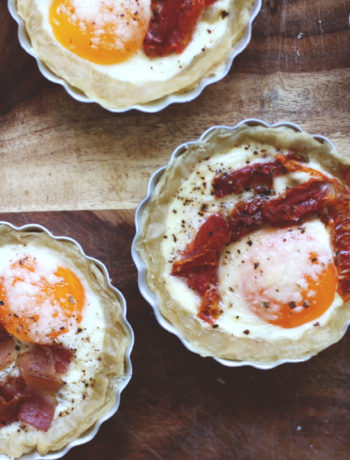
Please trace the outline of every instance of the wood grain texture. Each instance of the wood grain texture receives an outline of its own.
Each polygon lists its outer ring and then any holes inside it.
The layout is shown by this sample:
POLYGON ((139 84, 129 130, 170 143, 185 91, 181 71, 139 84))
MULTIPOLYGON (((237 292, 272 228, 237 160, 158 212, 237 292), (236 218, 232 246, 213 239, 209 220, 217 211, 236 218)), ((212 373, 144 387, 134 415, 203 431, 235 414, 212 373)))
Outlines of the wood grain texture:
POLYGON ((57 234, 71 236, 81 243, 87 254, 102 260, 107 266, 113 281, 125 294, 128 304, 128 317, 135 331, 136 339, 133 355, 134 376, 123 394, 119 412, 102 427, 95 439, 87 445, 73 449, 65 458, 69 460, 209 459, 262 460, 349 460, 350 392, 349 333, 338 343, 306 363, 281 366, 267 373, 250 368, 228 369, 188 352, 177 339, 159 327, 150 308, 138 292, 135 269, 129 252, 134 230, 133 221, 134 209, 145 193, 150 174, 168 161, 171 152, 178 144, 197 137, 213 124, 235 124, 244 118, 257 117, 272 122, 283 120, 293 121, 312 133, 319 133, 331 138, 340 152, 350 158, 350 31, 349 26, 350 0, 265 0, 260 14, 255 22, 251 44, 236 60, 227 78, 205 90, 197 100, 185 105, 174 105, 158 114, 145 114, 133 111, 122 115, 108 113, 96 105, 79 103, 71 99, 62 88, 47 81, 40 74, 34 61, 18 46, 16 25, 7 12, 6 0, 0 0, 0 159, 1 169, 0 192, 0 218, 18 225, 31 222, 41 223, 57 234))
POLYGON ((146 459, 197 460, 216 459, 261 460, 348 460, 350 448, 349 428, 350 424, 350 364, 349 360, 350 338, 349 333, 339 342, 306 363, 283 365, 271 371, 260 371, 249 367, 233 369, 225 368, 209 358, 205 359, 187 351, 177 338, 163 330, 156 321, 150 306, 142 299, 137 289, 136 270, 132 262, 129 249, 134 232, 132 211, 73 211, 75 212, 0 214, 0 219, 19 225, 34 222, 41 223, 57 235, 71 236, 79 241, 88 255, 98 258, 106 264, 114 284, 122 290, 127 300, 128 316, 136 336, 132 358, 134 373, 131 382, 122 394, 121 405, 116 415, 103 425, 94 440, 87 444, 73 449, 65 458, 69 460, 142 460, 146 459))
POLYGON ((258 117, 270 122, 285 120, 296 122, 311 133, 319 133, 331 138, 341 153, 350 157, 350 35, 348 17, 350 10, 350 0, 270 0, 264 2, 263 8, 254 25, 252 41, 247 49, 236 59, 228 76, 222 81, 206 89, 198 99, 190 103, 171 106, 159 114, 145 114, 134 111, 124 114, 110 114, 94 104, 81 104, 71 99, 62 88, 46 81, 40 74, 33 59, 20 49, 16 37, 17 27, 7 12, 5 0, 0 0, 0 18, 2 26, 0 30, 0 154, 2 169, 0 185, 0 211, 33 211, 87 209, 134 209, 145 194, 148 180, 155 169, 165 164, 174 148, 180 143, 196 138, 206 129, 215 124, 233 125, 245 118, 258 117))

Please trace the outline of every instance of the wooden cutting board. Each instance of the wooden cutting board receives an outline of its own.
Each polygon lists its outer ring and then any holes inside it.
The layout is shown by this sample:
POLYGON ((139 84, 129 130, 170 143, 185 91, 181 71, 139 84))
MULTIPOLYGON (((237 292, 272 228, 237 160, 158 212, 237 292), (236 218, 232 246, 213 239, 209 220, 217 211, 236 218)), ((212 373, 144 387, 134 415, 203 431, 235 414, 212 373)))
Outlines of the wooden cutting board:
POLYGON ((350 0, 267 0, 255 23, 252 41, 243 54, 237 58, 227 78, 209 88, 195 101, 170 107, 158 114, 149 115, 133 111, 122 115, 108 113, 94 104, 81 104, 71 99, 62 88, 46 81, 40 74, 33 59, 20 49, 16 36, 16 25, 7 12, 6 0, 0 0, 0 166, 0 218, 18 225, 30 222, 42 223, 54 233, 73 237, 81 243, 87 254, 102 260, 108 267, 113 283, 123 291, 128 303, 128 317, 135 331, 136 341, 132 356, 134 371, 132 381, 122 395, 120 409, 114 417, 103 425, 95 439, 87 445, 75 448, 66 456, 67 460, 167 459, 310 460, 348 460, 350 449, 350 392, 349 333, 339 342, 306 363, 284 365, 270 371, 259 371, 249 367, 229 369, 187 351, 177 339, 159 327, 150 308, 138 293, 135 268, 129 252, 134 232, 134 209, 145 193, 150 174, 167 161, 173 149, 180 143, 197 137, 210 126, 216 124, 235 124, 244 118, 258 117, 270 122, 285 120, 294 121, 309 132, 322 134, 332 139, 339 151, 350 158, 350 35, 349 25, 350 0))
POLYGON ((350 33, 348 20, 350 0, 267 0, 255 23, 252 40, 248 48, 235 60, 230 73, 223 81, 207 88, 197 100, 187 104, 176 104, 157 114, 146 114, 134 111, 123 114, 111 114, 95 104, 81 104, 70 98, 61 87, 48 82, 39 73, 35 62, 20 49, 16 36, 17 28, 7 11, 5 0, 0 0, 0 153, 3 172, 0 183, 0 211, 29 211, 91 209, 134 209, 145 194, 148 180, 153 171, 166 163, 177 145, 198 137, 205 130, 215 124, 233 125, 245 118, 257 117, 270 122, 288 120, 296 123, 311 133, 319 133, 331 138, 340 152, 350 158, 350 33))

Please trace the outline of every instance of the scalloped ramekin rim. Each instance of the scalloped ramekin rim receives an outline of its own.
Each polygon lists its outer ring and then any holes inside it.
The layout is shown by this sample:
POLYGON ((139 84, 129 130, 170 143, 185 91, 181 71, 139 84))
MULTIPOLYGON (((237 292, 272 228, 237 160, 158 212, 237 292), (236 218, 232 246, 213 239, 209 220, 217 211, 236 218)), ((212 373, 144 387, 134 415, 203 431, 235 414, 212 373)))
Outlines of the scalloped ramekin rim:
POLYGON ((138 104, 121 109, 113 109, 108 107, 103 104, 92 99, 87 96, 81 91, 74 87, 51 71, 37 55, 32 46, 29 38, 26 32, 24 22, 18 14, 16 6, 16 0, 8 0, 8 8, 11 15, 18 25, 18 37, 21 47, 36 60, 39 69, 43 76, 52 82, 61 85, 72 98, 83 103, 95 103, 99 105, 104 109, 112 113, 124 113, 131 110, 135 110, 146 113, 155 113, 160 111, 175 103, 184 103, 192 101, 198 97, 206 87, 219 81, 226 77, 231 67, 234 60, 248 45, 251 39, 252 33, 252 25, 262 6, 262 0, 255 0, 249 16, 249 20, 242 38, 234 45, 225 65, 218 69, 215 74, 204 78, 192 89, 190 90, 168 95, 158 100, 143 104, 138 104))
MULTIPOLYGON (((116 393, 116 401, 112 408, 98 420, 80 437, 72 441, 65 447, 58 451, 42 455, 37 452, 28 453, 16 460, 55 460, 60 458, 67 454, 72 448, 86 443, 92 440, 99 430, 102 424, 116 413, 120 404, 121 394, 131 379, 132 373, 131 353, 133 348, 135 339, 133 330, 126 317, 127 311, 127 306, 125 298, 119 289, 112 285, 108 271, 104 263, 93 257, 87 255, 80 244, 73 238, 65 236, 57 236, 40 224, 31 223, 20 226, 16 226, 9 222, 5 221, 0 221, 0 226, 5 225, 16 231, 32 231, 45 233, 50 237, 58 241, 64 241, 72 243, 77 247, 84 258, 94 263, 102 272, 107 282, 108 287, 117 294, 121 304, 122 314, 122 321, 128 332, 129 338, 129 343, 124 357, 126 369, 124 375, 118 379, 118 385, 116 393)), ((0 453, 0 460, 12 460, 12 458, 0 453)))
MULTIPOLYGON (((166 330, 176 336, 189 351, 198 354, 198 353, 189 341, 182 337, 175 327, 161 314, 158 303, 158 299, 148 286, 146 280, 147 268, 145 263, 137 251, 137 243, 141 230, 141 218, 144 208, 152 196, 155 188, 161 176, 164 172, 185 149, 206 139, 213 131, 220 130, 235 131, 243 125, 254 126, 261 126, 267 128, 287 127, 301 133, 306 133, 306 131, 296 124, 288 121, 281 121, 271 124, 258 118, 249 118, 241 121, 234 126, 220 125, 216 125, 209 128, 197 139, 180 144, 173 152, 168 163, 154 172, 149 181, 146 195, 137 208, 135 215, 135 222, 136 232, 132 244, 131 253, 138 272, 138 284, 140 292, 145 299, 152 307, 156 318, 159 324, 166 330)), ((238 361, 221 358, 214 356, 207 356, 227 367, 233 367, 250 366, 262 370, 266 370, 271 369, 286 363, 296 363, 305 362, 316 354, 311 353, 301 358, 295 359, 282 359, 271 363, 263 364, 253 361, 238 361)), ((316 134, 311 134, 312 137, 320 142, 329 144, 333 151, 337 152, 335 145, 329 139, 322 135, 316 134)), ((344 336, 350 323, 349 320, 344 326, 343 333, 339 340, 344 336)))

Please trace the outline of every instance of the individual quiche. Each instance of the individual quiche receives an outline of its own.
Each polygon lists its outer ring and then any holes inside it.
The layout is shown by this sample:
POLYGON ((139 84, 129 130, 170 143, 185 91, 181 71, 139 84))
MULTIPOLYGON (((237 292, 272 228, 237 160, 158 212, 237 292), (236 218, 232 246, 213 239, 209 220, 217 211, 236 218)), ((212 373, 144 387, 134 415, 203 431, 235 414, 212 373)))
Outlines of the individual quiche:
POLYGON ((294 125, 280 125, 270 126, 258 121, 246 121, 234 128, 220 127, 209 130, 198 141, 185 144, 175 152, 168 166, 153 177, 147 198, 139 207, 136 219, 137 233, 134 244, 134 257, 139 270, 139 284, 144 296, 151 302, 162 325, 179 336, 190 349, 204 356, 213 356, 226 365, 250 364, 262 368, 272 367, 283 362, 305 360, 342 338, 350 316, 350 215, 349 160, 338 155, 333 145, 320 136, 311 136, 294 125))
POLYGON ((103 264, 86 256, 74 241, 66 238, 56 238, 39 226, 28 226, 18 229, 0 222, 0 453, 12 458, 19 458, 28 453, 34 460, 50 452, 56 459, 64 454, 71 446, 85 442, 93 437, 102 421, 111 416, 117 409, 120 393, 131 377, 130 353, 133 339, 132 331, 125 318, 125 303, 120 293, 110 285, 107 272, 103 264))
POLYGON ((79 99, 84 95, 108 109, 115 111, 139 108, 145 111, 157 111, 172 102, 190 100, 197 96, 206 85, 223 77, 228 71, 233 59, 249 42, 251 33, 251 24, 261 5, 261 0, 47 0, 16 0, 10 0, 11 11, 20 24, 22 45, 39 60, 41 70, 51 79, 59 76, 71 94, 79 99))

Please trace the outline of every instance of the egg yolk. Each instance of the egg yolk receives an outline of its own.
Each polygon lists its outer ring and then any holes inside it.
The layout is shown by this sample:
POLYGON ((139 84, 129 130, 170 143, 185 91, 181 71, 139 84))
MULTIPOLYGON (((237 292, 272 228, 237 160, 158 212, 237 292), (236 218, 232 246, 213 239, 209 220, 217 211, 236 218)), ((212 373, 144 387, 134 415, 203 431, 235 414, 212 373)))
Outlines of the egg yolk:
POLYGON ((69 268, 58 266, 54 271, 44 270, 38 266, 37 259, 27 256, 11 264, 7 273, 0 278, 0 321, 8 332, 20 340, 41 344, 50 344, 60 335, 66 333, 82 321, 82 312, 85 302, 85 294, 83 286, 75 274, 69 268))
POLYGON ((320 317, 329 307, 333 303, 336 287, 336 274, 334 264, 329 264, 320 274, 316 280, 310 277, 306 277, 307 288, 297 293, 302 299, 298 301, 292 300, 282 303, 277 299, 265 295, 263 290, 259 291, 257 297, 253 299, 249 299, 251 308, 257 316, 266 321, 284 328, 292 328, 314 320, 320 317))
POLYGON ((151 12, 141 5, 139 0, 122 0, 118 1, 108 0, 97 0, 93 1, 83 0, 53 0, 50 9, 50 23, 55 37, 63 46, 79 56, 94 63, 105 65, 111 65, 125 61, 143 46, 143 41, 147 31, 151 12))
POLYGON ((261 232, 255 248, 253 244, 245 261, 246 263, 243 269, 243 296, 250 310, 263 320, 269 323, 285 328, 293 328, 317 319, 330 307, 334 300, 337 286, 337 275, 330 250, 325 244, 318 241, 317 236, 306 232, 304 228, 293 228, 292 230, 280 229, 267 233, 261 232))

